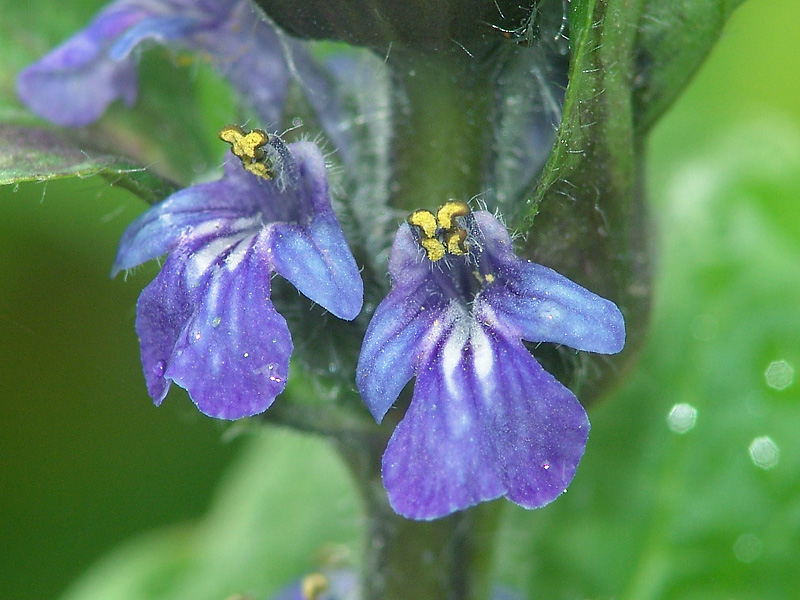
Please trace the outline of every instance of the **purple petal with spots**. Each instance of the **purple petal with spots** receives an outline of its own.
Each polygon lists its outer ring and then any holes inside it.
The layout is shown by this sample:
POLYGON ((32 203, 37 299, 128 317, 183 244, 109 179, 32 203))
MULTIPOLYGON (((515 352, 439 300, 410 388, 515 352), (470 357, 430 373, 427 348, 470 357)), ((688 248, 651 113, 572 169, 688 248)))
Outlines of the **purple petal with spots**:
POLYGON ((261 179, 245 171, 237 159, 227 159, 225 176, 221 180, 184 189, 149 210, 132 223, 123 235, 111 275, 167 253, 179 244, 199 247, 215 237, 222 242, 264 230, 266 238, 266 260, 273 269, 292 283, 302 293, 338 317, 351 320, 360 312, 363 299, 363 284, 357 266, 331 206, 324 157, 313 143, 299 142, 287 146, 287 158, 297 175, 296 183, 287 185, 261 179))
POLYGON ((293 347, 287 324, 270 301, 270 279, 274 270, 282 274, 304 294, 338 316, 352 320, 361 309, 364 288, 356 265, 330 204, 324 159, 316 145, 306 142, 282 146, 281 165, 292 173, 288 181, 267 181, 245 171, 238 159, 228 159, 223 180, 181 190, 145 213, 128 228, 122 240, 113 272, 129 268, 165 253, 170 253, 160 275, 141 293, 136 322, 148 390, 158 405, 162 402, 172 381, 185 388, 200 410, 213 418, 236 419, 265 411, 284 388, 293 347))
POLYGON ((187 322, 192 316, 204 288, 203 285, 188 286, 185 275, 186 251, 178 251, 168 258, 159 274, 143 291, 137 303, 136 329, 140 342, 141 358, 147 389, 155 404, 159 406, 169 391, 171 381, 164 376, 176 342, 187 322))
POLYGON ((404 223, 396 235, 390 260, 393 289, 377 308, 367 330, 358 363, 356 385, 373 416, 380 421, 411 377, 416 376, 410 406, 389 442, 383 458, 383 479, 392 507, 400 514, 413 519, 432 519, 502 496, 528 509, 546 505, 566 490, 574 475, 585 448, 590 424, 585 412, 573 393, 542 369, 521 340, 558 342, 601 352, 617 352, 624 341, 624 323, 617 307, 549 269, 519 259, 513 252, 510 237, 500 221, 482 210, 463 221, 470 250, 468 256, 450 256, 432 263, 422 251, 411 228, 404 223))
POLYGON ((401 515, 415 519, 433 519, 502 495, 527 508, 535 508, 547 504, 564 491, 573 477, 585 447, 589 426, 585 412, 572 393, 543 370, 518 340, 508 339, 475 322, 463 307, 452 305, 425 341, 426 349, 420 364, 410 407, 388 444, 383 460, 383 477, 392 507, 401 515))
MULTIPOLYGON (((285 389, 289 360, 293 346, 286 322, 275 310, 270 300, 269 265, 264 259, 264 242, 256 236, 241 241, 225 254, 225 258, 212 263, 196 282, 191 275, 192 256, 185 256, 179 269, 185 288, 198 287, 194 310, 180 330, 168 355, 157 356, 167 348, 164 342, 151 349, 151 340, 157 341, 165 337, 161 323, 143 315, 145 306, 140 302, 137 330, 141 341, 143 358, 147 354, 151 366, 151 380, 159 370, 158 365, 166 364, 162 379, 174 382, 186 389, 201 412, 216 418, 235 419, 261 413, 271 405, 277 395, 285 389)), ((169 306, 169 298, 155 296, 163 308, 169 306)))

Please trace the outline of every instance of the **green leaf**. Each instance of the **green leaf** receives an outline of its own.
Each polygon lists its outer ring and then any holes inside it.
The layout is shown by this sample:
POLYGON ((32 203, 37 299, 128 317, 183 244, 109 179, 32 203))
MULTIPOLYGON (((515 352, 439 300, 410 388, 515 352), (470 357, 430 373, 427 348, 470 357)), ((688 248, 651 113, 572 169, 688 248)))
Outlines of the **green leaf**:
POLYGON ((528 233, 527 252, 531 259, 555 268, 593 291, 616 301, 625 315, 629 333, 625 352, 611 359, 576 357, 562 349, 542 349, 537 356, 558 376, 579 390, 595 393, 610 370, 604 367, 607 361, 619 368, 633 355, 642 342, 648 320, 650 289, 650 251, 643 194, 642 171, 646 130, 681 91, 718 36, 724 22, 738 2, 734 0, 684 0, 676 4, 642 0, 572 0, 570 16, 570 61, 569 79, 557 141, 518 225, 528 233))
POLYGON ((358 540, 361 533, 357 501, 347 471, 325 441, 284 431, 255 431, 234 469, 224 481, 209 512, 200 522, 178 528, 168 528, 133 541, 113 553, 94 567, 63 596, 64 600, 220 600, 239 593, 265 598, 296 578, 321 567, 355 563, 358 559, 358 540))
POLYGON ((160 178, 145 168, 134 164, 127 159, 93 148, 90 142, 77 142, 48 129, 0 124, 0 185, 16 184, 21 182, 40 181, 69 177, 87 177, 100 174, 114 184, 130 190, 152 205, 177 189, 176 185, 160 178))
POLYGON ((723 27, 734 10, 744 0, 682 0, 667 2, 659 0, 646 0, 640 21, 640 27, 636 43, 636 72, 633 80, 635 125, 638 130, 646 132, 673 102, 702 63, 722 32, 723 27))

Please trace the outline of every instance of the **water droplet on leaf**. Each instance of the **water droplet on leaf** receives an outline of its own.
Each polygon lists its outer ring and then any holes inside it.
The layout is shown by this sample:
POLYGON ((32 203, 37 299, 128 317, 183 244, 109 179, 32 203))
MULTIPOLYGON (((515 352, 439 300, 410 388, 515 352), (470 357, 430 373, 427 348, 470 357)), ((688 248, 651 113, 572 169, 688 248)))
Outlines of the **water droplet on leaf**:
POLYGON ((771 388, 777 390, 783 390, 790 386, 793 382, 794 376, 794 369, 786 360, 779 360, 771 363, 765 371, 765 377, 767 385, 771 388))
POLYGON ((774 441, 768 436, 761 436, 753 440, 749 447, 749 451, 752 461, 756 466, 765 470, 771 469, 778 464, 780 452, 778 447, 774 441))
POLYGON ((688 403, 681 403, 673 405, 667 417, 667 422, 670 429, 674 432, 679 434, 683 434, 694 428, 697 418, 697 409, 688 403))

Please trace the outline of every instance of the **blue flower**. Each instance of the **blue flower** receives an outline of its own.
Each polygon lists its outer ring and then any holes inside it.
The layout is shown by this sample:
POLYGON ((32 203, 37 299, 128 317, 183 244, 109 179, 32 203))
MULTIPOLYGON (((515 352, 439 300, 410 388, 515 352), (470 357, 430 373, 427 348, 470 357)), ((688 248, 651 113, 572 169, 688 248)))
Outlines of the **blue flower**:
POLYGON ((624 319, 615 304, 592 293, 550 269, 516 257, 506 228, 486 211, 470 212, 465 203, 449 202, 436 214, 418 210, 400 227, 391 250, 390 269, 394 288, 377 308, 367 329, 357 368, 357 387, 376 421, 382 420, 412 376, 416 377, 410 405, 387 445, 382 464, 383 479, 393 510, 412 519, 433 519, 502 495, 527 509, 543 506, 565 491, 572 479, 585 448, 589 427, 588 416, 572 392, 541 368, 521 341, 552 342, 595 353, 617 353, 624 347, 624 319))
MULTIPOLYGON (((62 126, 85 126, 100 118, 110 103, 120 98, 130 107, 137 96, 138 47, 147 41, 173 45, 208 58, 254 108, 263 122, 277 124, 282 113, 290 70, 287 63, 286 49, 299 53, 293 59, 300 73, 313 77, 312 64, 298 44, 281 40, 277 32, 247 0, 118 0, 108 5, 87 27, 20 74, 18 80, 18 93, 23 102, 38 115, 62 126)), ((321 86, 322 80, 316 77, 315 82, 321 86)))
POLYGON ((222 180, 183 189, 147 211, 129 226, 123 237, 111 275, 169 253, 158 277, 142 292, 137 305, 136 325, 147 388, 157 406, 164 400, 172 381, 185 388, 201 412, 216 418, 236 419, 265 411, 285 386, 293 345, 286 322, 270 301, 270 280, 274 271, 288 280, 302 293, 341 319, 353 320, 362 309, 363 287, 359 272, 330 204, 324 157, 314 143, 298 142, 285 146, 278 136, 270 136, 266 147, 269 170, 278 175, 273 181, 258 175, 258 169, 230 154, 222 180))

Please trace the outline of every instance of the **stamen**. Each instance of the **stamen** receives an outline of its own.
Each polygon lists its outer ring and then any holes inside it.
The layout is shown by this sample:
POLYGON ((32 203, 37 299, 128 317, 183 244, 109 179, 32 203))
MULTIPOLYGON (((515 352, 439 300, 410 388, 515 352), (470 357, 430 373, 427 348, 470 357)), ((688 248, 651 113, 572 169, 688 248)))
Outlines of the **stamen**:
POLYGON ((446 235, 447 248, 447 252, 454 255, 464 255, 468 254, 468 245, 466 242, 467 232, 463 229, 460 228, 446 235))
POLYGON ((425 249, 428 259, 433 262, 437 262, 443 258, 446 252, 445 246, 436 238, 425 238, 420 241, 423 248, 425 249))
POLYGON ((447 254, 462 256, 468 254, 469 245, 466 241, 467 235, 467 230, 457 224, 456 218, 466 216, 470 214, 469 206, 464 202, 456 201, 449 201, 438 208, 436 216, 428 210, 422 209, 413 212, 407 219, 408 223, 417 228, 417 240, 425 251, 429 260, 434 263, 440 260, 447 254))
POLYGON ((450 231, 457 226, 454 221, 455 217, 468 215, 470 211, 469 207, 466 203, 458 201, 449 201, 438 208, 436 220, 437 218, 440 228, 450 231))
POLYGON ((239 158, 246 170, 259 177, 269 180, 275 179, 276 173, 271 161, 266 155, 263 148, 269 143, 269 136, 265 131, 257 129, 247 132, 242 128, 236 125, 229 125, 222 128, 218 135, 220 139, 230 144, 232 153, 239 158))
POLYGON ((410 215, 407 220, 409 224, 419 227, 424 235, 424 239, 435 238, 437 230, 437 219, 430 211, 423 209, 419 209, 410 215))

